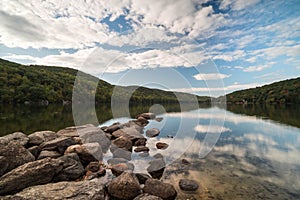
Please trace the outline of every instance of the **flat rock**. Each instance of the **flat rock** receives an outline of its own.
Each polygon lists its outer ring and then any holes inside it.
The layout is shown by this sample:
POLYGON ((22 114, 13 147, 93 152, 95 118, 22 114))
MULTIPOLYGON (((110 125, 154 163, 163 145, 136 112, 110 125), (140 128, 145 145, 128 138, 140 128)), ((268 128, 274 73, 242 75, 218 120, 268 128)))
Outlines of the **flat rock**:
POLYGON ((0 156, 5 157, 1 159, 5 160, 8 164, 8 167, 7 165, 6 170, 1 169, 2 174, 0 174, 1 175, 15 168, 28 162, 34 161, 35 159, 35 157, 17 141, 11 141, 8 143, 0 143, 0 156))
POLYGON ((27 149, 36 159, 38 157, 41 151, 40 147, 38 146, 33 146, 27 149))
POLYGON ((161 182, 161 181, 154 179, 148 179, 145 184, 145 185, 143 189, 144 192, 152 195, 157 196, 165 200, 173 200, 176 198, 177 194, 177 193, 174 187, 170 184, 161 182))
POLYGON ((20 192, 12 196, 6 196, 7 199, 25 200, 42 199, 61 200, 59 199, 86 200, 92 200, 90 199, 99 200, 105 200, 105 187, 99 179, 95 179, 90 181, 68 182, 50 183, 48 184, 35 186, 27 188, 20 192))
POLYGON ((157 142, 156 145, 157 149, 167 149, 169 145, 166 143, 161 142, 157 142))
POLYGON ((56 150, 60 153, 63 154, 68 147, 72 145, 76 144, 74 140, 72 138, 66 137, 60 137, 50 141, 44 142, 40 145, 40 148, 43 150, 49 150, 51 151, 56 150))
POLYGON ((104 131, 105 132, 112 133, 117 130, 121 128, 123 126, 119 123, 116 123, 112 125, 105 128, 104 131))
POLYGON ((57 134, 55 132, 51 131, 37 131, 39 132, 35 132, 29 135, 28 138, 29 138, 28 145, 33 146, 37 146, 43 143, 43 142, 47 142, 53 140, 57 138, 57 134))
POLYGON ((135 148, 134 151, 137 152, 149 152, 149 148, 145 146, 139 146, 135 148))
POLYGON ((127 160, 131 160, 131 158, 132 152, 122 149, 119 148, 115 149, 113 152, 112 150, 113 158, 122 158, 127 160))
POLYGON ((4 144, 8 144, 9 142, 13 141, 17 142, 23 146, 26 146, 29 140, 28 136, 21 132, 17 132, 1 137, 0 138, 0 143, 4 144))
POLYGON ((37 159, 38 160, 40 160, 48 157, 53 158, 57 158, 61 156, 62 155, 58 152, 56 151, 52 151, 44 150, 42 151, 41 151, 37 159))
POLYGON ((148 165, 147 172, 153 177, 151 178, 160 179, 162 177, 165 167, 165 163, 163 159, 159 158, 154 160, 153 160, 149 162, 149 167, 148 165))
POLYGON ((57 132, 58 137, 59 136, 72 137, 79 137, 78 130, 79 130, 89 127, 96 127, 92 124, 85 124, 87 125, 77 126, 68 127, 57 132))
POLYGON ((187 179, 181 179, 179 182, 179 186, 181 190, 188 191, 195 191, 199 188, 199 184, 196 181, 187 179))
POLYGON ((31 186, 49 183, 55 175, 59 173, 63 168, 63 162, 59 160, 50 158, 46 158, 44 159, 27 163, 14 169, 11 171, 3 175, 0 179, 0 195, 14 193, 18 191, 31 186))
POLYGON ((121 163, 113 165, 111 167, 111 172, 116 176, 118 176, 122 174, 122 173, 126 171, 131 171, 131 173, 134 169, 134 165, 131 163, 121 163))
POLYGON ((137 116, 139 117, 136 118, 141 117, 142 117, 146 119, 155 119, 156 115, 153 113, 149 113, 151 112, 147 113, 143 113, 137 116))
POLYGON ((160 133, 160 131, 156 128, 150 128, 152 129, 148 129, 146 132, 146 136, 149 137, 155 137, 159 135, 160 133))
POLYGON ((112 144, 116 146, 118 148, 127 149, 125 150, 131 151, 132 149, 132 141, 127 137, 122 136, 120 137, 119 137, 116 139, 112 141, 112 144))
POLYGON ((138 196, 135 198, 133 199, 136 200, 164 200, 162 198, 152 195, 145 193, 143 194, 142 194, 138 196))
POLYGON ((124 163, 128 162, 128 160, 123 158, 112 158, 108 160, 107 159, 107 163, 111 165, 119 164, 120 163, 124 163))
POLYGON ((111 181, 108 186, 108 192, 111 196, 119 199, 130 200, 134 199, 134 198, 140 194, 141 194, 141 188, 139 184, 138 180, 134 174, 133 173, 125 172, 119 176, 111 181))

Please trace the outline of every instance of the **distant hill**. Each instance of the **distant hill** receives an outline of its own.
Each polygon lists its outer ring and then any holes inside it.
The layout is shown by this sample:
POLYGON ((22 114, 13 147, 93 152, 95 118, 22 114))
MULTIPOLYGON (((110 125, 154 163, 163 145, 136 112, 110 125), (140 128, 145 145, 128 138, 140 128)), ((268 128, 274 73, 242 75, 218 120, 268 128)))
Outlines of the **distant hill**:
POLYGON ((266 85, 259 87, 237 91, 226 95, 227 103, 236 104, 261 104, 265 103, 270 104, 300 104, 300 76, 299 78, 291 79, 273 83, 268 85, 266 85))
MULTIPOLYGON (((47 103, 54 103, 71 102, 74 83, 78 71, 70 68, 35 65, 23 65, 5 60, 0 59, 0 103, 5 104, 34 103, 38 102, 47 103)), ((184 101, 190 101, 192 94, 174 92, 170 92, 157 89, 151 89, 143 87, 138 87, 132 95, 128 91, 134 86, 127 87, 117 86, 117 87, 95 77, 84 73, 83 72, 81 78, 79 81, 80 84, 76 84, 82 95, 94 95, 96 103, 107 103, 111 101, 111 96, 115 87, 117 88, 118 94, 118 99, 122 101, 127 98, 130 98, 130 103, 176 103, 179 95, 184 101), (93 93, 93 82, 98 82, 96 93, 93 93)), ((199 102, 210 103, 210 97, 197 97, 199 102)))

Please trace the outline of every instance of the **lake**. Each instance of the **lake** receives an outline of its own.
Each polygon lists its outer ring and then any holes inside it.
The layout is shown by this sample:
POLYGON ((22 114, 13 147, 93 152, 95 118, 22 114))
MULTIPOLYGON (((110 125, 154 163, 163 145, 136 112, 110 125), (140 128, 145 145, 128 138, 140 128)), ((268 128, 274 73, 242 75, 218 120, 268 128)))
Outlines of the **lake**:
MULTIPOLYGON (((270 105, 266 106, 240 105, 228 105, 227 109, 205 106, 197 109, 191 108, 181 112, 178 105, 153 106, 149 105, 130 106, 130 113, 132 117, 152 109, 157 111, 158 117, 163 117, 162 121, 151 121, 144 129, 155 127, 161 130, 161 134, 156 138, 148 139, 148 145, 151 149, 150 156, 159 153, 163 154, 168 165, 163 177, 164 181, 174 184, 179 192, 178 184, 179 179, 184 178, 196 180, 201 186, 197 192, 192 193, 178 192, 179 199, 283 199, 300 199, 300 191, 300 106, 286 106, 270 105), (157 150, 154 146, 157 141, 162 141, 170 145, 166 150, 157 150), (188 160, 190 164, 182 163, 182 159, 188 160)), ((74 124, 71 106, 62 106, 50 105, 46 107, 16 106, 0 106, 0 131, 1 136, 17 131, 21 131, 27 134, 40 130, 58 130, 74 124)), ((100 126, 108 125, 117 121, 124 122, 130 119, 121 115, 116 119, 112 119, 112 113, 108 105, 100 105, 95 108, 100 126)), ((143 172, 146 168, 145 164, 148 159, 134 155, 132 161, 136 165, 136 172, 143 172)), ((83 109, 81 114, 85 122, 92 118, 93 110, 83 109)))

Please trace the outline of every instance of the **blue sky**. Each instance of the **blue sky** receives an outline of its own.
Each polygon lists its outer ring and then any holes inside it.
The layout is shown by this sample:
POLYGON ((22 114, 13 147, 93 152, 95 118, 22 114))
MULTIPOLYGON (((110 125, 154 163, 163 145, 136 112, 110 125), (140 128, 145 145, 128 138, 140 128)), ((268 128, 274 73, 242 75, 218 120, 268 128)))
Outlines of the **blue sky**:
POLYGON ((67 1, 51 0, 37 1, 5 0, 0 2, 0 57, 6 59, 25 64, 37 64, 69 67, 79 69, 97 76, 113 84, 126 85, 140 85, 178 91, 190 92, 200 95, 208 95, 217 96, 237 90, 259 86, 277 81, 300 76, 300 0, 277 1, 265 0, 217 0, 213 1, 203 0, 155 0, 151 1, 129 0, 123 1, 77 0, 67 1))

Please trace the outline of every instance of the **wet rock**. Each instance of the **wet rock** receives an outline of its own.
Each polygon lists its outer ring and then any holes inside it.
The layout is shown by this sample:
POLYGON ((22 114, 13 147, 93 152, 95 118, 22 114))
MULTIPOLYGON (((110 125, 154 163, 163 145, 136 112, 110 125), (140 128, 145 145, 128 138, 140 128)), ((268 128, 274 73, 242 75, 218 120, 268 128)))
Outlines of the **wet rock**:
POLYGON ((135 198, 133 199, 136 200, 164 200, 162 198, 152 195, 145 193, 143 194, 142 194, 138 196, 135 198))
POLYGON ((128 160, 123 158, 111 158, 113 159, 109 159, 108 162, 107 160, 108 164, 113 165, 121 163, 125 163, 129 161, 128 160))
POLYGON ((142 117, 146 119, 153 119, 157 116, 153 113, 144 113, 140 114, 137 118, 140 117, 142 117))
POLYGON ((162 183, 161 181, 153 179, 148 179, 145 184, 144 188, 143 189, 144 192, 152 195, 157 196, 165 200, 173 200, 176 198, 177 194, 177 193, 174 187, 170 184, 166 183, 162 183))
POLYGON ((1 176, 6 172, 9 165, 9 164, 6 157, 2 156, 0 156, 0 176, 1 176))
POLYGON ((137 152, 148 152, 149 150, 149 148, 145 146, 139 146, 135 148, 134 151, 137 152))
POLYGON ((3 175, 0 179, 0 195, 14 193, 18 191, 31 186, 49 183, 55 175, 59 173, 63 168, 63 162, 57 159, 47 158, 44 159, 27 163, 14 169, 11 171, 3 175))
POLYGON ((136 140, 133 144, 133 146, 145 146, 147 141, 147 139, 145 138, 140 138, 136 140))
POLYGON ((141 173, 137 173, 135 174, 138 179, 140 184, 145 184, 146 180, 150 178, 152 178, 147 174, 141 173))
POLYGON ((48 157, 53 158, 57 158, 61 156, 61 155, 60 153, 56 151, 52 151, 44 150, 45 151, 41 151, 37 159, 38 160, 40 160, 48 157))
POLYGON ((181 190, 188 191, 196 191, 199 187, 198 183, 196 181, 187 179, 181 179, 179 182, 179 186, 181 190))
POLYGON ((53 179, 54 182, 65 181, 70 181, 75 180, 83 176, 84 174, 84 169, 77 154, 75 153, 70 153, 72 154, 65 155, 57 159, 60 160, 63 162, 63 168, 53 179))
POLYGON ((85 128, 90 127, 96 127, 92 124, 85 124, 87 125, 77 126, 68 127, 57 132, 58 137, 59 136, 72 137, 79 137, 78 131, 85 128))
POLYGON ((68 147, 75 144, 74 140, 71 138, 65 137, 61 137, 50 141, 44 142, 40 145, 40 148, 43 150, 47 150, 51 151, 56 150, 60 153, 63 154, 68 147))
POLYGON ((146 131, 146 136, 149 137, 155 137, 159 135, 160 133, 160 131, 156 128, 152 128, 146 131))
POLYGON ((150 122, 148 120, 141 116, 137 118, 138 119, 134 121, 137 125, 141 126, 145 126, 150 122))
POLYGON ((122 127, 120 123, 116 123, 112 125, 107 127, 107 128, 104 129, 104 132, 112 133, 117 130, 121 128, 122 127))
POLYGON ((113 154, 113 158, 123 158, 127 160, 131 160, 131 158, 132 152, 122 149, 118 148, 116 149, 111 153, 113 154))
POLYGON ((38 146, 33 146, 27 149, 36 159, 38 157, 41 151, 40 147, 38 146))
POLYGON ((53 140, 57 138, 57 134, 55 132, 51 131, 38 131, 40 132, 35 132, 29 135, 28 138, 29 138, 28 145, 30 146, 34 146, 38 145, 37 146, 43 143, 43 142, 47 142, 53 140))
POLYGON ((153 177, 151 178, 160 179, 162 177, 165 167, 165 163, 163 159, 159 158, 154 160, 153 160, 149 162, 149 165, 147 169, 148 173, 153 177))
POLYGON ((106 172, 106 169, 102 167, 100 167, 98 171, 94 172, 90 171, 87 171, 85 176, 84 179, 85 180, 90 180, 104 176, 105 176, 106 172))
POLYGON ((7 144, 13 141, 18 143, 22 145, 22 146, 26 146, 29 140, 28 136, 21 132, 17 132, 1 137, 0 138, 0 143, 5 144, 7 144))
POLYGON ((112 141, 112 145, 113 144, 118 148, 120 148, 128 150, 128 151, 132 151, 132 143, 130 139, 126 137, 122 136, 112 141))
POLYGON ((112 173, 116 176, 118 176, 122 174, 123 172, 128 171, 133 171, 134 169, 134 165, 131 163, 120 163, 118 164, 112 165, 111 168, 112 173))
POLYGON ((68 182, 51 183, 49 184, 35 186, 27 188, 20 192, 10 197, 10 199, 21 200, 44 199, 51 199, 55 200, 61 199, 84 200, 96 199, 99 200, 105 200, 105 187, 100 180, 96 179, 90 181, 68 182))
POLYGON ((108 192, 111 196, 119 199, 130 200, 134 199, 134 198, 140 194, 141 194, 141 188, 138 181, 136 177, 133 173, 125 172, 119 176, 111 181, 108 186, 108 192))
POLYGON ((28 162, 34 161, 35 159, 35 157, 26 149, 25 149, 23 145, 16 141, 11 141, 7 143, 1 143, 0 141, 0 156, 6 157, 1 159, 5 160, 8 164, 8 167, 7 165, 5 172, 3 169, 1 170, 3 174, 15 168, 28 162))
POLYGON ((80 160, 84 166, 88 165, 91 162, 96 161, 100 161, 103 159, 103 155, 102 150, 99 144, 100 143, 85 143, 87 144, 79 145, 73 145, 67 148, 65 152, 65 154, 73 153, 77 153, 80 159, 80 160))
POLYGON ((161 142, 160 142, 156 143, 157 150, 158 149, 167 149, 169 145, 165 143, 161 142))

